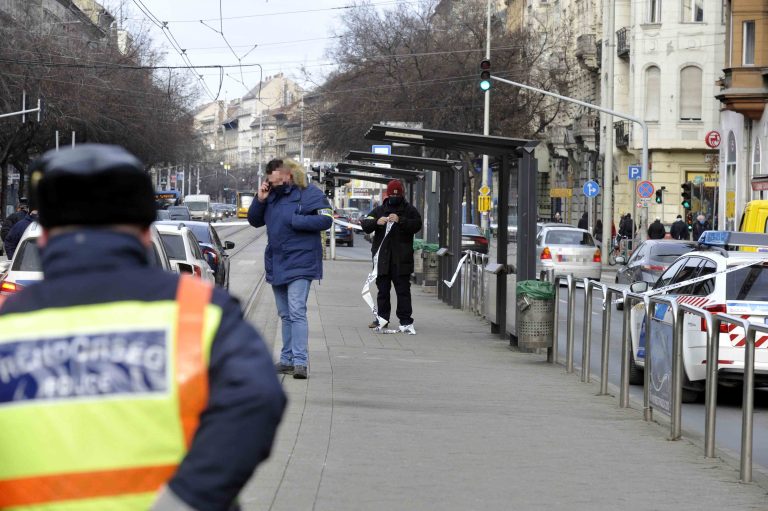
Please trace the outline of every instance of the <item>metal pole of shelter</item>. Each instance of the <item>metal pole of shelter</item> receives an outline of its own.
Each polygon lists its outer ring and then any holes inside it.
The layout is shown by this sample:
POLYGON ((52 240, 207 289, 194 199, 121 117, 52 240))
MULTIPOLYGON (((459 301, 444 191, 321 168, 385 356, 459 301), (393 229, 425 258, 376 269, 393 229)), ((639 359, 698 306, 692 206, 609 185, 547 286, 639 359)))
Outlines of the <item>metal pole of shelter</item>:
MULTIPOLYGON (((487 0, 487 24, 486 47, 485 58, 490 61, 491 43, 491 0, 487 0)), ((490 90, 484 91, 484 122, 483 135, 489 135, 490 90)), ((482 185, 488 185, 490 181, 489 176, 489 158, 487 154, 484 154, 482 160, 482 185)), ((489 214, 486 210, 481 213, 481 225, 484 235, 489 236, 489 214)))
POLYGON ((498 204, 497 264, 501 264, 504 269, 496 275, 496 324, 492 326, 492 333, 497 333, 503 338, 507 337, 506 329, 507 305, 507 282, 508 234, 509 185, 510 181, 509 174, 509 155, 503 155, 498 181, 499 185, 498 204))
MULTIPOLYGON (((497 81, 557 98, 558 99, 576 104, 627 120, 639 124, 642 129, 642 172, 643 178, 650 179, 648 164, 649 157, 648 152, 648 131, 647 124, 641 119, 624 113, 618 112, 589 103, 565 96, 509 80, 492 75, 491 78, 497 81)), ((641 233, 641 239, 645 239, 647 235, 647 218, 644 218, 640 225, 641 233)), ((643 214, 647 216, 647 209, 643 214)), ((604 243, 608 240, 604 239, 604 243)))

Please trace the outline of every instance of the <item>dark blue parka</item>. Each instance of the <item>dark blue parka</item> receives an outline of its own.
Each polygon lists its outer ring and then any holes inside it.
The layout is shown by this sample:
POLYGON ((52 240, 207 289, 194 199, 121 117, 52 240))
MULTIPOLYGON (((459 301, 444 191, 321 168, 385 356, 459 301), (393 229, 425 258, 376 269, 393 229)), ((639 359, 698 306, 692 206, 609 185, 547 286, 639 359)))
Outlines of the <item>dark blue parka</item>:
POLYGON ((37 220, 37 215, 27 213, 26 216, 14 224, 4 241, 4 246, 8 260, 12 259, 16 249, 24 233, 28 226, 37 220))
MULTIPOLYGON (((276 430, 286 403, 285 395, 277 378, 270 355, 261 337, 243 317, 238 302, 226 292, 215 288, 210 302, 221 309, 221 320, 212 345, 209 366, 209 398, 190 449, 168 484, 175 494, 196 510, 227 510, 258 464, 268 457, 276 430)), ((175 299, 179 276, 149 266, 147 252, 135 236, 105 230, 85 229, 52 237, 42 251, 42 262, 45 279, 8 298, 0 309, 0 315, 29 312, 44 309, 124 301, 160 302, 175 299)))
POLYGON ((265 202, 254 200, 249 209, 248 220, 253 227, 267 226, 268 243, 265 253, 265 269, 267 282, 273 285, 284 285, 298 279, 318 280, 322 278, 322 247, 319 233, 331 227, 333 222, 332 211, 324 194, 320 189, 312 185, 302 188, 295 185, 291 185, 283 190, 271 191, 265 202))

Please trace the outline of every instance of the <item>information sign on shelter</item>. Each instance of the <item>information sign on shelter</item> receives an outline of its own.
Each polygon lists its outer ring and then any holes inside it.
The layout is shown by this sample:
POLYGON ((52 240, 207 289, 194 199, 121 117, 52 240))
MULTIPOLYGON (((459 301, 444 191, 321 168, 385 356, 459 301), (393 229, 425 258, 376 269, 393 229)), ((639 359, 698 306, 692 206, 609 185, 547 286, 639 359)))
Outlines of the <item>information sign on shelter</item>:
POLYGON ((571 198, 573 194, 573 190, 570 188, 550 188, 550 198, 571 198))
POLYGON ((487 185, 483 185, 479 190, 479 193, 482 195, 487 195, 490 193, 490 189, 487 185))

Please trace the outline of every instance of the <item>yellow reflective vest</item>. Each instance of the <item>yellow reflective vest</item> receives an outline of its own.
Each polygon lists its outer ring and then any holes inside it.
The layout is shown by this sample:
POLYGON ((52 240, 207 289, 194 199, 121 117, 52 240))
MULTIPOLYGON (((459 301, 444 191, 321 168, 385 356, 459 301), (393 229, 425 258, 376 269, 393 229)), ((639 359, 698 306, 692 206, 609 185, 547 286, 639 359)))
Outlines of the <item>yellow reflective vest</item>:
POLYGON ((190 276, 181 277, 175 300, 152 302, 129 301, 51 309, 0 316, 0 502, 0 510, 148 510, 158 490, 170 479, 189 448, 208 398, 208 367, 211 345, 219 325, 222 310, 210 304, 212 286, 190 276))

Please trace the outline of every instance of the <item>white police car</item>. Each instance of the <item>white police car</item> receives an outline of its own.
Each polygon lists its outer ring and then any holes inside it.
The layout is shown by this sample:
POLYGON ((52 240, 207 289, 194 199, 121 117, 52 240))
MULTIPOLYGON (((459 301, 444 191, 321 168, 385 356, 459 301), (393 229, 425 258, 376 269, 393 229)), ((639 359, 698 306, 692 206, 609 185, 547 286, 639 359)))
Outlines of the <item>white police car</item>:
MULTIPOLYGON (((35 222, 28 226, 23 234, 11 261, 4 261, 0 263, 0 296, 6 296, 14 294, 30 284, 43 279, 42 264, 37 242, 42 232, 42 227, 35 222)), ((168 271, 177 271, 177 268, 172 268, 169 257, 161 240, 157 228, 153 225, 150 230, 152 245, 149 251, 150 264, 168 271)))
MULTIPOLYGON (((768 235, 720 231, 708 231, 701 236, 699 248, 680 257, 663 273, 652 289, 658 289, 709 275, 713 277, 674 289, 662 294, 676 299, 679 303, 701 308, 713 313, 722 312, 760 323, 768 322, 768 235), (745 251, 736 247, 756 247, 756 252, 745 251)), ((697 400, 704 393, 707 362, 707 336, 704 321, 692 314, 685 314, 682 345, 684 370, 683 401, 690 402, 697 400)), ((718 380, 724 384, 735 384, 743 381, 745 333, 742 328, 727 324, 722 324, 719 337, 718 380)), ((641 385, 645 357, 645 315, 642 304, 633 306, 631 335, 632 345, 632 357, 630 365, 630 382, 641 385)), ((755 380, 758 384, 768 384, 768 336, 758 335, 756 339, 755 380)), ((660 328, 672 328, 671 309, 658 305, 653 323, 660 322, 660 328)), ((633 286, 633 290, 640 291, 639 287, 633 286)))

